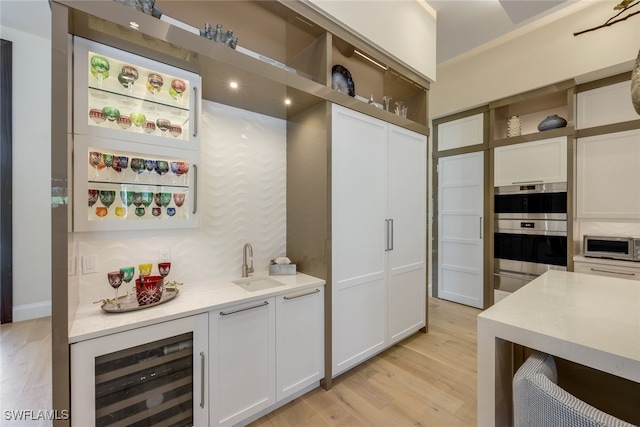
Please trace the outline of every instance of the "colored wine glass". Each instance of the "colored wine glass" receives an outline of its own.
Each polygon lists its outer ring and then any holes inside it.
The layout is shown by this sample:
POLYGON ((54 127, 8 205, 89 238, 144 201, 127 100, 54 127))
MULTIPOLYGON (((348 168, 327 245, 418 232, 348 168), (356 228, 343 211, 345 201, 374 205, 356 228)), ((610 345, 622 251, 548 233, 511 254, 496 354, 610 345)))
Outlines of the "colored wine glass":
POLYGON ((97 78, 99 83, 99 87, 102 88, 102 83, 103 79, 108 78, 109 74, 110 66, 109 61, 105 58, 98 55, 93 55, 90 60, 90 71, 93 76, 97 78))
MULTIPOLYGON (((126 284, 130 283, 134 276, 135 271, 135 267, 131 266, 132 267, 126 267, 120 268, 120 272, 124 273, 123 274, 123 280, 126 284)), ((134 287, 133 292, 135 295, 135 289, 134 287)))
POLYGON ((131 161, 130 166, 131 168, 136 174, 134 181, 139 183, 139 175, 145 171, 145 159, 139 158, 132 158, 131 161))
POLYGON ((89 189, 88 192, 88 196, 89 218, 90 221, 91 217, 91 213, 92 209, 91 208, 97 203, 99 196, 99 190, 93 189, 89 189))
POLYGON ((175 98, 177 102, 180 102, 182 97, 183 92, 186 90, 186 83, 182 80, 178 79, 174 79, 171 83, 171 86, 169 90, 169 94, 174 98, 175 98))
POLYGON ((106 120, 106 116, 104 114, 101 109, 99 109, 93 108, 89 110, 89 117, 96 125, 100 125, 102 123, 106 120))
POLYGON ((171 263, 169 262, 160 262, 159 264, 158 262, 158 267, 159 275, 164 279, 169 274, 171 267, 171 263))
POLYGON ((161 178, 161 183, 163 183, 164 177, 164 176, 169 170, 169 164, 167 161, 161 160, 157 160, 156 163, 154 171, 159 174, 161 178))
POLYGON ((126 156, 118 156, 117 158, 117 162, 119 170, 118 171, 120 179, 120 181, 123 181, 125 177, 125 170, 127 169, 129 162, 129 158, 126 156))
POLYGON ((174 193, 173 196, 174 201, 176 206, 178 207, 182 207, 184 203, 186 195, 185 193, 174 193))
POLYGON ((150 276, 151 274, 152 269, 153 265, 152 263, 144 263, 138 265, 139 273, 141 278, 144 278, 150 276))
POLYGON ((146 169, 148 172, 149 183, 153 182, 152 181, 151 177, 151 173, 155 168, 156 164, 156 160, 148 159, 145 160, 145 165, 146 169))
POLYGON ((123 115, 121 115, 116 121, 119 127, 123 129, 124 130, 126 130, 130 128, 132 124, 132 121, 129 116, 123 115))
POLYGON ((133 90, 133 84, 138 80, 139 76, 138 70, 136 68, 129 65, 126 65, 122 67, 121 71, 118 76, 118 80, 124 87, 128 89, 130 95, 133 90))
POLYGON ((120 116, 120 111, 116 108, 107 106, 102 109, 102 110, 110 124, 111 127, 114 127, 114 124, 116 121, 120 116))
POLYGON ((151 73, 148 75, 146 87, 151 93, 155 95, 155 94, 159 93, 163 85, 163 78, 159 74, 151 73))
POLYGON ((161 208, 159 207, 153 207, 151 211, 153 217, 158 218, 161 216, 161 208))
POLYGON ((142 126, 145 124, 146 120, 146 115, 140 112, 132 112, 129 117, 134 125, 142 132, 142 126))
POLYGON ((170 128, 171 124, 169 120, 162 118, 158 118, 156 121, 157 128, 159 128, 162 132, 162 136, 165 136, 166 131, 170 128))
POLYGON ((92 151, 90 152, 89 153, 89 163, 95 170, 94 179, 98 179, 99 177, 99 167, 102 162, 102 152, 92 151))
POLYGON ((173 137, 177 137, 181 135, 182 131, 182 130, 181 126, 173 124, 169 127, 169 132, 173 137))
POLYGON ((175 161, 171 161, 173 162, 170 162, 170 169, 173 175, 173 178, 172 183, 175 184, 177 183, 177 178, 179 175, 179 162, 175 161))
POLYGON ((153 201, 153 193, 151 192, 141 192, 141 202, 144 207, 147 208, 150 206, 153 201))
POLYGON ((103 205, 108 209, 114 201, 115 199, 115 191, 113 190, 100 190, 99 197, 100 200, 103 205))
POLYGON ((110 168, 113 166, 114 162, 114 155, 105 153, 103 155, 103 161, 105 165, 107 168, 107 175, 106 180, 110 182, 110 168))
POLYGON ((115 208, 115 212, 116 216, 122 220, 123 219, 126 217, 126 208, 122 206, 118 206, 115 208))
POLYGON ((183 184, 186 185, 188 184, 188 179, 187 174, 189 170, 189 162, 187 161, 182 161, 180 162, 179 163, 179 174, 184 176, 183 177, 183 184))
POLYGON ((121 285, 123 281, 124 277, 124 273, 121 271, 115 271, 107 273, 109 285, 115 289, 115 301, 117 301, 118 297, 118 289, 121 285))
POLYGON ((149 134, 155 132, 156 128, 156 124, 152 121, 146 121, 144 125, 144 131, 149 134))

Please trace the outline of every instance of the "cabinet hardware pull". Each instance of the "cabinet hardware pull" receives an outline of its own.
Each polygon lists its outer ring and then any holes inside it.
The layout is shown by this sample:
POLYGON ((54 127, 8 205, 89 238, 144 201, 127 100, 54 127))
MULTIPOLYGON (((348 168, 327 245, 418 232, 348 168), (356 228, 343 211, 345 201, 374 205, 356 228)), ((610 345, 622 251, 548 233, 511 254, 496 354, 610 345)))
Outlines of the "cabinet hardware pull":
POLYGON ((631 276, 635 276, 635 273, 613 271, 590 268, 590 270, 596 272, 609 273, 621 275, 631 276))
POLYGON ((318 289, 313 290, 313 291, 302 294, 291 296, 284 296, 283 299, 288 300, 290 300, 306 296, 318 293, 321 291, 318 289))
POLYGON ((385 219, 385 251, 389 251, 389 219, 385 219))
POLYGON ((200 352, 201 364, 201 391, 200 396, 201 400, 200 405, 201 408, 204 408, 205 402, 204 404, 205 398, 205 356, 204 352, 200 352))
POLYGON ((196 214, 198 205, 198 168, 197 164, 193 164, 194 172, 194 195, 193 214, 196 214))
POLYGON ((390 225, 390 245, 389 249, 390 251, 394 250, 394 221, 393 219, 389 219, 390 225))
POLYGON ((535 180, 531 181, 523 181, 513 182, 512 184, 516 185, 523 184, 529 184, 542 183, 545 181, 541 180, 535 180))
POLYGON ((198 89, 195 85, 193 88, 194 94, 194 116, 193 125, 194 123, 193 130, 193 137, 197 137, 198 132, 199 112, 198 105, 199 107, 198 96, 198 89))
POLYGON ((235 314, 241 312, 258 308, 265 306, 269 304, 268 301, 265 301, 261 304, 245 308, 243 308, 227 312, 221 311, 219 315, 224 316, 235 314))
POLYGON ((479 237, 482 241, 483 237, 483 218, 481 215, 479 218, 479 237))

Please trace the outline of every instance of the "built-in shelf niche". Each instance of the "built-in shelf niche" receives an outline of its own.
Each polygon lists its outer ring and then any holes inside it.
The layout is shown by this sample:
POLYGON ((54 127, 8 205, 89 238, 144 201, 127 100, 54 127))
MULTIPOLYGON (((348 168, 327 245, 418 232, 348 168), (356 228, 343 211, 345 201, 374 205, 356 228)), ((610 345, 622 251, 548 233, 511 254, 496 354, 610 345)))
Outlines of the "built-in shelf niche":
MULTIPOLYGON (((513 116, 518 116, 521 121, 521 136, 540 134, 541 138, 552 135, 538 131, 538 126, 547 116, 557 115, 567 120, 567 133, 573 126, 573 95, 574 85, 572 81, 559 84, 491 103, 490 106, 492 127, 491 138, 493 142, 509 138, 507 132, 509 119, 513 116)), ((517 135, 510 137, 520 139, 517 135)), ((563 132, 557 129, 554 133, 563 132)))
POLYGON ((331 79, 331 68, 338 64, 348 69, 354 81, 356 95, 363 98, 368 102, 372 96, 375 103, 384 105, 383 97, 390 96, 389 113, 394 114, 395 103, 401 101, 407 108, 407 119, 425 125, 427 121, 427 89, 405 77, 400 73, 390 67, 382 61, 359 49, 332 34, 332 42, 331 59, 329 65, 329 79, 331 79))

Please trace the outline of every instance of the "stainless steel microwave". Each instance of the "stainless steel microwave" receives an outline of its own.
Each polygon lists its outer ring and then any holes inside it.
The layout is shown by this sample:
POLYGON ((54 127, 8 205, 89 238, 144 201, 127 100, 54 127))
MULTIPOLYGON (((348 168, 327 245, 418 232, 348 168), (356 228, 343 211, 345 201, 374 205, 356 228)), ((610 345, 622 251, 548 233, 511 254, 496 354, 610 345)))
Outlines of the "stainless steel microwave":
POLYGON ((606 258, 633 261, 640 261, 640 238, 632 237, 600 236, 585 235, 583 242, 583 254, 588 257, 606 258))

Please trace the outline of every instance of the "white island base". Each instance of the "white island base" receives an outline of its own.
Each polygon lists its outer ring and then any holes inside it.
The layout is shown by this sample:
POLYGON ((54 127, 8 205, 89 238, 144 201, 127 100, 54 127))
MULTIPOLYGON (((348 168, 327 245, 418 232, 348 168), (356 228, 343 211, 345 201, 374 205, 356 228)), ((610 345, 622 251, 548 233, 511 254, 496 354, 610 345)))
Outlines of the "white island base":
POLYGON ((513 363, 513 343, 553 355, 640 384, 640 284, 636 281, 559 271, 549 271, 492 307, 478 315, 478 426, 513 426, 512 391, 513 363))

